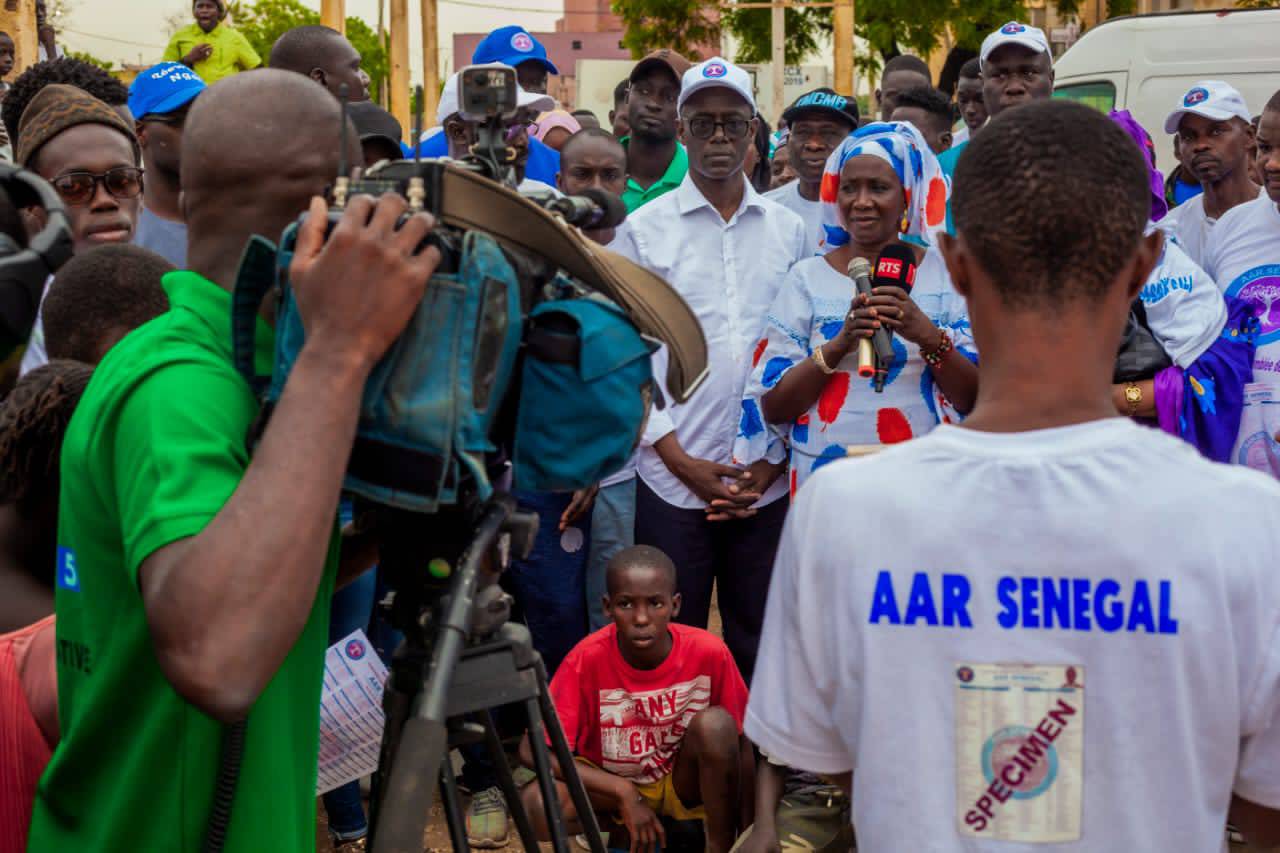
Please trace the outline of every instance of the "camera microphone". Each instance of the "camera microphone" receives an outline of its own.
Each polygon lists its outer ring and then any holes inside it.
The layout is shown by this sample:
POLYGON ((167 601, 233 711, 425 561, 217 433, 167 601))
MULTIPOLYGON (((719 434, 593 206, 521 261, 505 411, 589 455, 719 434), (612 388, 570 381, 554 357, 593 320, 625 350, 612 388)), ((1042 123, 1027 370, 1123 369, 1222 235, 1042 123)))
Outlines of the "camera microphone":
POLYGON ((593 187, 582 191, 579 195, 558 197, 545 205, 548 210, 560 214, 566 222, 587 230, 617 227, 625 220, 627 212, 625 205, 620 198, 606 191, 593 187))

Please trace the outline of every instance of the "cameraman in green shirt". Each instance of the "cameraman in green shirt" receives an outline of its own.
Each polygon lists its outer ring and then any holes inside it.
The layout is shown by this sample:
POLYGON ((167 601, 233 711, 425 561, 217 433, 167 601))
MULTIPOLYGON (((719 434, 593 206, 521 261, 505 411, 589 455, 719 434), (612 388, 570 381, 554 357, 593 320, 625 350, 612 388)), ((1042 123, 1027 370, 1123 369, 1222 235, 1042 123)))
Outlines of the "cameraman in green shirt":
MULTIPOLYGON (((407 205, 398 197, 355 197, 327 242, 322 192, 338 170, 339 151, 313 142, 331 136, 336 112, 331 94, 300 75, 268 70, 211 87, 192 107, 185 126, 182 171, 189 269, 164 277, 172 309, 124 338, 99 365, 69 427, 62 457, 56 583, 58 678, 62 739, 39 785, 30 838, 31 851, 197 851, 208 828, 225 724, 247 719, 243 758, 226 833, 225 851, 314 852, 319 703, 331 592, 343 573, 356 574, 377 558, 372 544, 337 539, 337 500, 355 431, 361 392, 372 367, 404 328, 440 259, 436 249, 416 250, 434 223, 421 213, 395 228, 407 205), (312 201, 311 218, 300 233, 290 275, 308 337, 253 457, 245 444, 259 404, 232 364, 230 290, 246 240, 254 233, 275 237, 312 201)), ((265 316, 257 326, 257 369, 269 373, 273 334, 265 316)), ((361 155, 353 134, 349 162, 361 155)))

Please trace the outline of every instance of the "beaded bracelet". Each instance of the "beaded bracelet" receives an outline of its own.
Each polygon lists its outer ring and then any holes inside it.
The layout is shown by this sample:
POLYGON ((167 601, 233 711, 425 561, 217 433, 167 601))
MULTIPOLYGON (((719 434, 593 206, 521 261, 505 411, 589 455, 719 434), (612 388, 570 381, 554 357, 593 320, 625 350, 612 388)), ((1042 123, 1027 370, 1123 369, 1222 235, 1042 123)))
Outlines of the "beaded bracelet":
POLYGON ((932 350, 927 352, 922 350, 921 357, 930 368, 940 368, 947 354, 954 349, 954 343, 949 333, 945 330, 940 330, 941 334, 941 339, 938 345, 932 350))

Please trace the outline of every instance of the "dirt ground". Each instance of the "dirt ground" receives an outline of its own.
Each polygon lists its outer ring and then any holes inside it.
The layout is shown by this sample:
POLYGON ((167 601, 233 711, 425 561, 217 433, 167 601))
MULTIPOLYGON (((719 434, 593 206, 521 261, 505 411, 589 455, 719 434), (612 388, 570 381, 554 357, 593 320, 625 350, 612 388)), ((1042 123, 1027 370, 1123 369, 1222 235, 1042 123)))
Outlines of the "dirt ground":
MULTIPOLYGON (((452 849, 442 808, 438 802, 433 805, 424 841, 424 853, 448 853, 452 849)), ((332 853, 327 827, 327 822, 323 807, 318 798, 317 803, 317 853, 332 853)), ((722 626, 718 607, 713 597, 709 621, 709 629, 718 636, 722 636, 722 626)), ((497 853, 523 853, 513 824, 510 829, 511 835, 511 844, 497 853)), ((551 845, 542 845, 544 850, 549 850, 551 845)), ((463 808, 467 806, 464 794, 463 808)))

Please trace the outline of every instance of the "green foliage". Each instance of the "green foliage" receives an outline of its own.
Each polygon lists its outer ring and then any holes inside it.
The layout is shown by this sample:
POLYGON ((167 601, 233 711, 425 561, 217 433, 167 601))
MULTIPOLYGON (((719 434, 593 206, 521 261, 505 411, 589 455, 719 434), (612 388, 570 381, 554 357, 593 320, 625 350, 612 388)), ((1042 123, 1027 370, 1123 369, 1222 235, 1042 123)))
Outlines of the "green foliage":
POLYGON ((1236 0, 1235 5, 1240 8, 1274 8, 1280 5, 1276 0, 1236 0))
POLYGON ((87 52, 81 51, 68 51, 67 56, 74 59, 86 62, 99 67, 106 71, 112 71, 114 67, 113 62, 98 58, 87 52))
POLYGON ((1106 12, 1107 18, 1111 18, 1126 15, 1133 15, 1136 11, 1136 0, 1107 0, 1106 5, 1106 12))
MULTIPOLYGON (((228 4, 230 21, 242 33, 265 62, 272 46, 283 33, 295 27, 320 24, 320 14, 297 0, 233 0, 228 4)), ((386 85, 389 75, 389 46, 385 40, 380 43, 376 32, 360 18, 348 17, 346 23, 347 37, 362 58, 362 67, 371 79, 371 96, 377 99, 380 88, 386 85)))
MULTIPOLYGON (((763 63, 771 60, 771 13, 769 9, 739 9, 727 8, 722 15, 722 23, 740 43, 734 60, 741 63, 763 63)), ((832 31, 832 8, 806 9, 787 8, 784 13, 786 29, 785 62, 790 65, 800 64, 805 58, 818 50, 820 38, 832 31)))
POLYGON ((715 7, 695 0, 612 0, 612 11, 623 19, 625 30, 623 44, 637 59, 658 48, 667 47, 683 54, 691 59, 700 54, 699 45, 716 45, 720 40, 720 26, 707 16, 706 10, 715 7))

